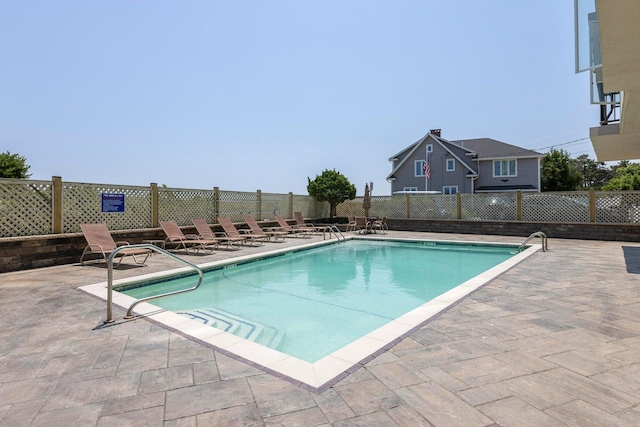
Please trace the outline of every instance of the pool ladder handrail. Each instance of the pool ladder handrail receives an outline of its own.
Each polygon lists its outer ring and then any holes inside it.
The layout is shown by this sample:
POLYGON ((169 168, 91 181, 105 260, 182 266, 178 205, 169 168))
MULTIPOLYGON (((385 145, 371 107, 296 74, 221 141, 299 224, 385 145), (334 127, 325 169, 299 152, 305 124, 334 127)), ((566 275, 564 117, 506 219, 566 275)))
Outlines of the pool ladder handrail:
POLYGON ((329 232, 329 238, 331 238, 332 233, 335 234, 336 238, 339 240, 342 238, 343 241, 346 241, 346 238, 341 231, 336 225, 329 225, 331 226, 326 226, 323 231, 323 240, 327 240, 325 236, 327 231, 329 232))
POLYGON ((526 244, 531 240, 536 237, 539 237, 541 240, 542 248, 543 252, 547 251, 548 249, 547 237, 545 233, 541 231, 539 231, 531 234, 519 247, 518 252, 522 252, 523 251, 526 244))
POLYGON ((121 246, 115 249, 110 255, 107 261, 108 269, 107 292, 107 318, 104 323, 111 323, 114 321, 112 312, 113 298, 113 261, 120 250, 128 249, 141 248, 149 249, 158 253, 174 259, 182 263, 195 270, 199 275, 198 283, 193 287, 161 294, 138 299, 129 307, 124 319, 132 319, 132 311, 135 306, 142 302, 154 299, 195 290, 200 286, 203 280, 203 271, 197 266, 171 253, 152 244, 138 244, 131 245, 121 246))

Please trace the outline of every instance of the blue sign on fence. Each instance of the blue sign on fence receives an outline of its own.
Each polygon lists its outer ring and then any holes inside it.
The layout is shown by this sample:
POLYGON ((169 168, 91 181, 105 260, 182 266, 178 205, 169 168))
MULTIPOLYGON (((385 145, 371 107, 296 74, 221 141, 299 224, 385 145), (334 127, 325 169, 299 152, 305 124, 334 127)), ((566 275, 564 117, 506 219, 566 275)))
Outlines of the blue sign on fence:
POLYGON ((125 212, 125 200, 124 202, 125 194, 116 194, 102 193, 102 212, 125 212))

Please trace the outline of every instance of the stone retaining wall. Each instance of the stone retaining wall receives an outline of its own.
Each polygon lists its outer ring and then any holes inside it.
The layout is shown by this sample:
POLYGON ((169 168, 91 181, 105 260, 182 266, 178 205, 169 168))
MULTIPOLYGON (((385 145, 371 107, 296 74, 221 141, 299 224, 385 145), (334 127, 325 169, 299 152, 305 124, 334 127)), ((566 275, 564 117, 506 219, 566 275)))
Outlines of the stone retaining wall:
MULTIPOLYGON (((390 230, 469 234, 520 236, 524 239, 534 232, 542 231, 550 238, 640 242, 640 225, 585 223, 559 223, 476 221, 405 219, 389 219, 388 224, 390 230)), ((0 238, 0 273, 4 272, 24 270, 57 265, 78 263, 86 242, 81 233, 73 233, 15 238, 0 238)), ((161 228, 115 231, 111 234, 115 241, 127 241, 133 245, 147 239, 164 239, 165 235, 161 228)), ((195 233, 195 229, 184 228, 185 234, 195 233)), ((314 220, 313 223, 320 223, 324 220, 314 220)), ((346 225, 340 224, 343 230, 346 225)), ((324 222, 330 223, 325 218, 324 222)))
POLYGON ((449 220, 391 219, 387 221, 390 229, 406 231, 415 231, 449 233, 518 236, 522 236, 523 240, 533 232, 542 231, 550 238, 617 241, 640 242, 640 225, 632 224, 577 223, 549 223, 505 221, 471 221, 449 220))

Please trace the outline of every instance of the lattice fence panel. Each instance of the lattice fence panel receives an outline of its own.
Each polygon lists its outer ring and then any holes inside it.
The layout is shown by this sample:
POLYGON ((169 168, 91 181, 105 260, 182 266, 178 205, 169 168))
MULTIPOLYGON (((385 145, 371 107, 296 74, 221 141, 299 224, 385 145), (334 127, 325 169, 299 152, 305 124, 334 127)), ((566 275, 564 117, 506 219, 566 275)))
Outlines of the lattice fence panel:
POLYGON ((105 184, 63 183, 63 233, 80 232, 80 224, 87 223, 105 223, 110 230, 121 230, 151 227, 151 199, 149 187, 117 186, 105 184), (125 208, 124 212, 102 212, 102 194, 124 194, 125 208))
POLYGON ((208 223, 213 223, 215 218, 215 205, 214 207, 215 194, 213 190, 194 190, 190 189, 158 188, 158 217, 159 221, 169 220, 174 221, 181 226, 193 225, 192 219, 197 218, 205 218, 208 223))
POLYGON ((386 214, 380 215, 390 218, 407 218, 407 195, 397 195, 395 196, 391 196, 386 214))
MULTIPOLYGON (((365 216, 365 211, 363 205, 363 197, 357 197, 353 200, 348 200, 344 202, 337 205, 336 210, 336 216, 345 218, 349 215, 358 216, 365 216)), ((373 208, 373 201, 372 206, 373 208)))
POLYGON ((262 212, 258 213, 258 219, 274 219, 274 215, 279 215, 288 216, 290 202, 289 198, 289 194, 266 193, 262 193, 262 212))
POLYGON ((549 222, 589 222, 589 196, 588 192, 556 192, 552 193, 522 193, 522 220, 526 221, 549 222))
POLYGON ((431 219, 455 219, 457 215, 456 210, 456 195, 410 195, 410 218, 431 219))
POLYGON ((596 222, 607 223, 636 223, 640 222, 640 194, 635 192, 596 192, 596 222))
POLYGON ((0 237, 13 237, 48 234, 52 234, 52 182, 46 181, 7 179, 0 179, 0 237))
POLYGON ((244 217, 250 215, 255 216, 257 212, 257 193, 253 192, 220 191, 219 216, 228 217, 233 221, 238 222, 244 221, 244 217))
POLYGON ((477 194, 461 194, 461 219, 466 220, 517 220, 517 193, 479 193, 477 194))
POLYGON ((369 215, 374 216, 392 218, 406 218, 406 196, 398 196, 394 197, 390 196, 372 196, 371 201, 371 207, 369 210, 369 215))
MULTIPOLYGON (((302 212, 303 217, 310 218, 321 217, 319 218, 329 217, 329 204, 325 202, 318 202, 317 205, 314 197, 307 195, 293 195, 292 208, 292 212, 302 212)), ((288 219, 289 211, 283 212, 282 216, 288 219)))

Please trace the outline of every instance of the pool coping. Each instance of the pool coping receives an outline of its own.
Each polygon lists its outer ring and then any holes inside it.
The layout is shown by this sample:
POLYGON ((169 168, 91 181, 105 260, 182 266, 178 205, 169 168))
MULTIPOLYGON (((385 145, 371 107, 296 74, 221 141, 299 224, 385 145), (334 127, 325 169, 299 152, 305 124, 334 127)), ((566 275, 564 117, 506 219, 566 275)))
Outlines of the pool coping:
MULTIPOLYGON (((244 339, 189 318, 166 310, 147 302, 139 303, 134 311, 136 317, 144 318, 163 327, 273 375, 286 380, 314 393, 321 393, 362 366, 399 342, 404 338, 517 264, 543 248, 538 244, 530 244, 525 250, 461 284, 313 363, 308 362, 244 339)), ((276 250, 201 264, 201 268, 208 269, 277 255, 281 253, 291 252, 292 248, 281 248, 276 250)), ((114 281, 114 288, 130 283, 164 277, 188 271, 185 267, 114 281)), ((419 241, 441 243, 512 246, 516 245, 494 242, 456 241, 426 239, 394 238, 379 236, 374 240, 405 241, 419 241)), ((107 281, 79 287, 79 290, 106 301, 107 297, 107 281)), ((113 290, 113 304, 126 310, 137 299, 113 290)), ((296 246, 295 251, 336 243, 335 239, 296 246)), ((358 239, 358 236, 348 236, 347 240, 358 239)))

